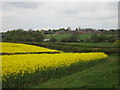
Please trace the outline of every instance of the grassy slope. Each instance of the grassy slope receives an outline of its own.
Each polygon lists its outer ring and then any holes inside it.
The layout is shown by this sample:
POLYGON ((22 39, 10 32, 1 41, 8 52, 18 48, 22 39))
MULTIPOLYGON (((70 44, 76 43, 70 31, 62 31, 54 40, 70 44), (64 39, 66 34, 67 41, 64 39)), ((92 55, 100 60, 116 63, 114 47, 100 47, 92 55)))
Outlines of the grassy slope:
POLYGON ((92 67, 83 71, 75 73, 75 74, 70 75, 63 77, 60 79, 52 79, 47 81, 40 85, 39 84, 32 87, 37 88, 109 88, 118 87, 117 84, 118 86, 118 81, 117 62, 118 64, 117 60, 117 56, 113 55, 111 56, 109 56, 108 61, 92 67))

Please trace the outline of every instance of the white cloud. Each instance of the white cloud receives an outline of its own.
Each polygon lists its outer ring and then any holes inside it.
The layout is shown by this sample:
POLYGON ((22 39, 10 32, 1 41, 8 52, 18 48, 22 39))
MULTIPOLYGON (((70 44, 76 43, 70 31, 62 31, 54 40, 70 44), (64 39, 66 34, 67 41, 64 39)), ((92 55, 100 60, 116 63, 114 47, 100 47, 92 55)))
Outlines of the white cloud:
POLYGON ((75 28, 81 26, 82 28, 86 27, 99 28, 108 28, 106 29, 113 28, 117 28, 117 7, 117 3, 113 2, 86 2, 88 3, 82 2, 58 2, 50 2, 52 3, 45 2, 37 3, 33 3, 27 2, 29 3, 3 3, 3 31, 5 31, 11 29, 16 29, 20 28, 27 29, 31 28, 34 29, 47 29, 52 28, 50 29, 56 28, 65 27, 65 28, 70 26, 71 28, 75 28))
POLYGON ((118 2, 120 0, 2 0, 2 2, 118 2))

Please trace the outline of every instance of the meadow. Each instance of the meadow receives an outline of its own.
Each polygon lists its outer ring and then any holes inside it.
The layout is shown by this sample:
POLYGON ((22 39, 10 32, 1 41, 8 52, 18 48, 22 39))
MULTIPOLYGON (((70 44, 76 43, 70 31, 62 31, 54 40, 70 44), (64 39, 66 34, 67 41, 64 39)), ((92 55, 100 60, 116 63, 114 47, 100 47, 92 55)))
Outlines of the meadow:
MULTIPOLYGON (((73 34, 69 33, 65 33, 63 34, 45 34, 45 38, 48 39, 53 36, 54 37, 56 37, 57 41, 60 41, 62 38, 69 37, 73 34)), ((89 38, 94 34, 90 33, 88 34, 79 34, 78 38, 79 40, 83 40, 83 41, 89 38)), ((106 34, 102 34, 108 36, 112 36, 114 34, 108 34, 110 33, 106 34)), ((100 35, 99 33, 98 35, 100 35)))

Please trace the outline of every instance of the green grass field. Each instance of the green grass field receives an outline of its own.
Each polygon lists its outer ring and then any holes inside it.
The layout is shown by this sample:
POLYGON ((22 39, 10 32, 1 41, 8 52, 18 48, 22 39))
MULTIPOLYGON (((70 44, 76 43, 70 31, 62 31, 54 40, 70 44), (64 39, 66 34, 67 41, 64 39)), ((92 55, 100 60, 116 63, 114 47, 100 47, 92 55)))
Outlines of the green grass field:
POLYGON ((116 55, 111 55, 108 57, 108 61, 106 62, 101 63, 97 65, 82 71, 80 71, 74 74, 62 77, 63 78, 56 79, 52 79, 45 82, 41 84, 39 83, 36 85, 32 86, 32 88, 116 88, 120 87, 120 86, 118 86, 119 83, 118 82, 119 78, 118 80, 118 59, 120 56, 119 57, 116 55))
POLYGON ((67 45, 69 44, 70 46, 70 44, 77 45, 90 46, 103 47, 112 47, 113 46, 112 43, 102 43, 104 42, 96 43, 86 43, 78 42, 74 43, 70 42, 72 43, 63 43, 67 45))
MULTIPOLYGON (((57 38, 56 39, 59 41, 64 37, 69 37, 73 34, 67 33, 63 34, 47 34, 46 33, 45 38, 48 39, 53 36, 57 38)), ((91 35, 94 35, 92 34, 79 34, 79 40, 84 40, 91 37, 91 35)), ((113 34, 106 34, 104 35, 110 36, 113 34)), ((98 35, 100 35, 99 33, 98 35)))

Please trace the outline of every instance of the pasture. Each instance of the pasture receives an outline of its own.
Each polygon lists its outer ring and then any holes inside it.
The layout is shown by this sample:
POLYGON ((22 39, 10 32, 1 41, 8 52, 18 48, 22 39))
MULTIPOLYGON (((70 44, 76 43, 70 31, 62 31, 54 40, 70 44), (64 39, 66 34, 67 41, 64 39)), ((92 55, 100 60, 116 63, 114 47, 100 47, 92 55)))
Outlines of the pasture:
MULTIPOLYGON (((73 34, 71 33, 66 33, 64 34, 45 34, 45 39, 48 39, 53 36, 56 37, 56 38, 59 42, 62 38, 66 37, 69 37, 73 34)), ((79 34, 79 35, 78 39, 80 40, 84 40, 83 41, 89 38, 94 34, 91 33, 87 33, 89 34, 79 34)), ((112 36, 114 34, 103 34, 107 36, 112 36)), ((98 35, 100 35, 99 33, 98 35)))

